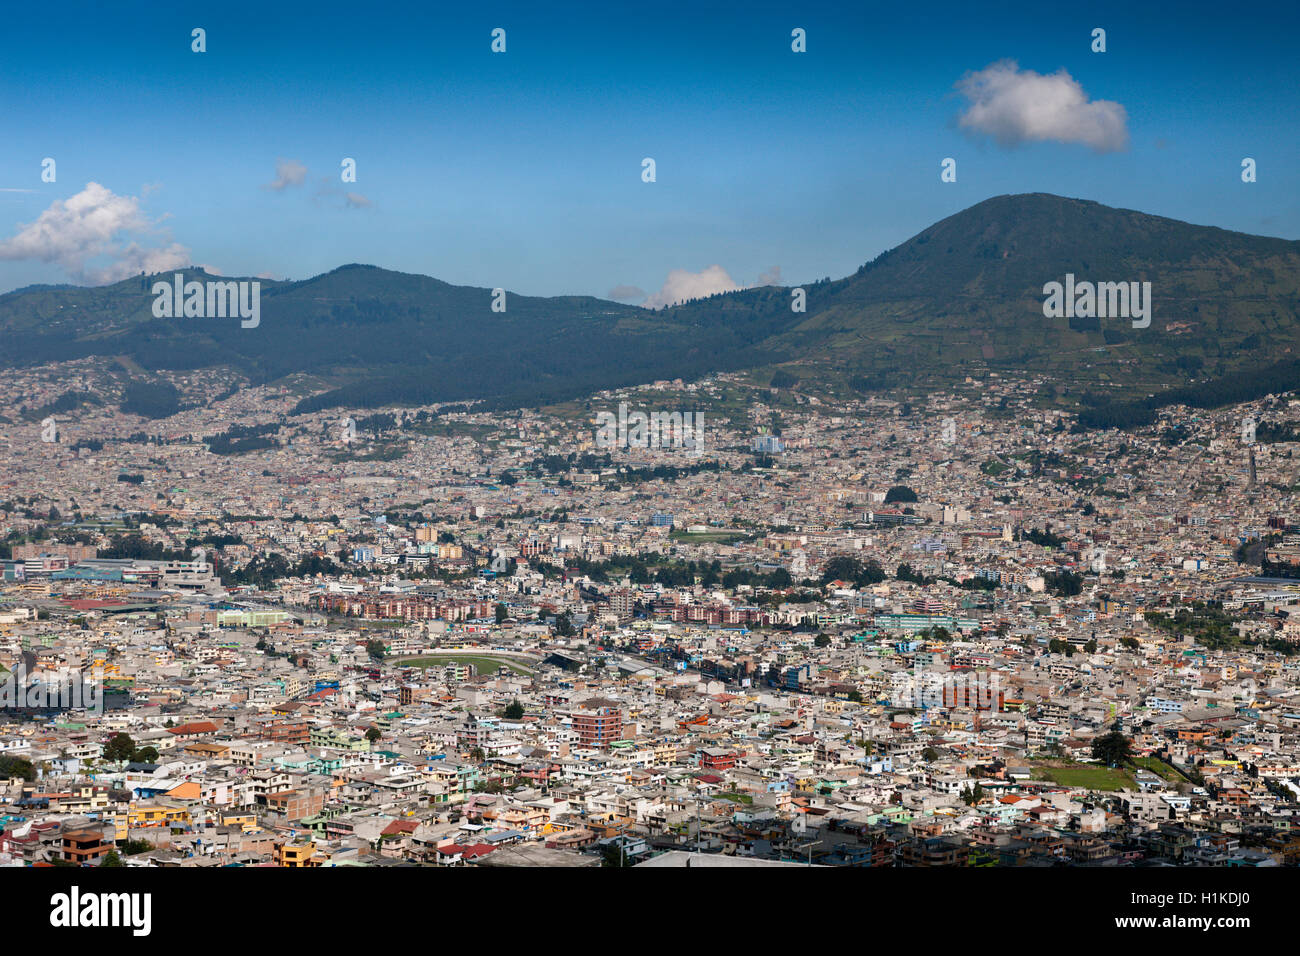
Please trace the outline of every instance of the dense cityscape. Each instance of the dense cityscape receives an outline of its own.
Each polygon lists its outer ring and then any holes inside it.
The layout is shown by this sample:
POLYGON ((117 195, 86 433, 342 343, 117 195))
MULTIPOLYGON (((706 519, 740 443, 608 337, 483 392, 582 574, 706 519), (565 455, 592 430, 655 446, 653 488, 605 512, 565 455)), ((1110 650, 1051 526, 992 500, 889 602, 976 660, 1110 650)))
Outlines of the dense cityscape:
POLYGON ((306 382, 229 391, 208 372, 173 376, 181 410, 160 419, 121 410, 107 365, 93 361, 14 372, 1 407, 0 656, 9 695, 0 726, 0 863, 145 867, 268 866, 674 866, 693 856, 720 865, 999 866, 1192 864, 1271 867, 1300 860, 1300 706, 1300 512, 1294 468, 1300 401, 1286 394, 1212 411, 1168 407, 1146 428, 1089 431, 1049 402, 1051 384, 990 373, 947 391, 838 400, 785 375, 723 374, 598 393, 583 401, 507 413, 474 411, 473 403, 345 414, 292 414, 306 382), (659 421, 694 413, 696 442, 598 442, 602 412, 659 421), (100 690, 80 707, 43 703, 32 694, 76 679, 100 690))
POLYGON ((564 3, 70 3, 7 8, 0 47, 0 772, 0 897, 20 938, 66 950, 151 938, 166 946, 383 947, 394 932, 478 947, 497 923, 630 948, 751 939, 778 952, 826 939, 825 913, 952 938, 1057 948, 1114 934, 1225 943, 1245 929, 1285 930, 1300 853, 1300 221, 1297 5, 1140 4, 564 3))

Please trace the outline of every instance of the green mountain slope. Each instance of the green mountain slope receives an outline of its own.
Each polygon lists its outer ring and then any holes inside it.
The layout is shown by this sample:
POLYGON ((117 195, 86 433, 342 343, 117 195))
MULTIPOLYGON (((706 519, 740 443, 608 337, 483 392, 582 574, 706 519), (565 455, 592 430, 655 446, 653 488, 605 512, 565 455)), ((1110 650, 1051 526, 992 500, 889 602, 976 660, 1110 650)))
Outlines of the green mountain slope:
MULTIPOLYGON (((230 366, 259 383, 304 371, 342 383, 333 393, 307 400, 303 408, 482 399, 500 407, 560 400, 602 388, 789 362, 804 376, 873 386, 939 384, 986 371, 1042 374, 1087 388, 1122 385, 1130 395, 1240 373, 1300 356, 1300 243, 1237 233, 1045 194, 995 197, 939 222, 845 278, 807 285, 807 311, 792 312, 790 290, 770 287, 720 295, 657 312, 586 297, 542 298, 508 294, 506 313, 491 311, 492 290, 456 286, 428 277, 351 264, 302 282, 262 282, 262 324, 244 330, 236 319, 153 318, 151 287, 158 277, 142 276, 99 289, 41 285, 0 296, 1 364, 22 365, 99 355, 124 356, 151 370, 230 366), (1153 303, 1151 327, 1135 330, 1126 319, 1050 319, 1042 316, 1043 286, 1069 272, 1080 281, 1150 281, 1153 303)), ((188 269, 186 278, 216 279, 188 269)))
POLYGON ((937 223, 849 277, 811 290, 807 320, 770 343, 794 350, 811 362, 826 362, 888 375, 946 379, 979 368, 1049 373, 1066 382, 1158 383, 1187 380, 1190 374, 1218 375, 1273 361, 1300 344, 1300 243, 1232 232, 1056 196, 1033 194, 993 198, 937 223), (1125 319, 1048 319, 1042 314, 1044 283, 1062 280, 1070 272, 1080 281, 1151 281, 1153 305, 1150 328, 1136 329, 1125 319))

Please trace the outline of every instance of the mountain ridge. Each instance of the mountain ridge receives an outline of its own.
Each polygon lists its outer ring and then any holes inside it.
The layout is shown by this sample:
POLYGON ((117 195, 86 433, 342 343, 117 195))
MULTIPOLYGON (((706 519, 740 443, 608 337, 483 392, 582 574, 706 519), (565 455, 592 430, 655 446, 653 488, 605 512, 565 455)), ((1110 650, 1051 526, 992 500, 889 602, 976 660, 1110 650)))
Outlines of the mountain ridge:
POLYGON ((1067 385, 1109 389, 1162 389, 1235 373, 1300 354, 1300 244, 1042 193, 995 196, 946 217, 841 278, 805 284, 806 312, 792 312, 792 288, 769 286, 725 293, 655 311, 589 296, 538 297, 507 292, 505 312, 493 311, 492 290, 352 262, 304 280, 262 280, 262 323, 253 331, 221 319, 157 319, 151 314, 151 283, 179 271, 198 281, 239 281, 245 277, 213 276, 194 266, 99 287, 35 286, 0 295, 0 329, 13 344, 0 355, 0 365, 12 366, 106 355, 123 355, 151 372, 229 366, 257 384, 305 372, 337 383, 337 389, 305 401, 303 409, 462 400, 536 405, 606 388, 727 371, 788 365, 800 376, 861 389, 935 385, 995 371, 1049 376, 1067 385), (1070 273, 1090 281, 1151 281, 1155 304, 1150 328, 1138 330, 1121 320, 1043 318, 1043 285, 1070 273))

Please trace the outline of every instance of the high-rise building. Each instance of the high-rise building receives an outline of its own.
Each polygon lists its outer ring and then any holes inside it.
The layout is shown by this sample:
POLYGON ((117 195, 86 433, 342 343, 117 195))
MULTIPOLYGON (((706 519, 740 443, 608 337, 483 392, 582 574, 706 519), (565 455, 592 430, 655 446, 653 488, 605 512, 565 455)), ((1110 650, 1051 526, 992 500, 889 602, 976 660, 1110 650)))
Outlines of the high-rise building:
POLYGON ((621 739, 623 731, 622 711, 614 707, 601 707, 593 710, 579 710, 572 714, 573 728, 578 734, 582 746, 604 749, 613 741, 621 739))

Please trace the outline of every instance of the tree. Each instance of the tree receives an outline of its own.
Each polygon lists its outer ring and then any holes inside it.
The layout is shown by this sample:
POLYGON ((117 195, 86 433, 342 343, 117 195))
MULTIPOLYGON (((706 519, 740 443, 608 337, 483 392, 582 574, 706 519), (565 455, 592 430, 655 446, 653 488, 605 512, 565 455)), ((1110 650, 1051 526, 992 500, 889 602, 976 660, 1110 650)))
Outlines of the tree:
POLYGON ((29 759, 12 755, 0 755, 0 779, 21 778, 27 781, 35 780, 36 772, 35 768, 29 759))
POLYGON ((815 647, 822 648, 829 646, 832 642, 830 636, 823 634, 819 634, 814 640, 815 647))
POLYGON ((922 753, 922 759, 926 762, 932 762, 939 757, 938 751, 932 747, 926 747, 922 753))
POLYGON ((380 662, 384 660, 387 650, 382 640, 378 639, 369 639, 366 643, 366 652, 371 659, 380 662))
POLYGON ((886 504, 897 502, 913 503, 918 501, 918 496, 912 489, 904 485, 894 485, 887 491, 885 499, 886 504))
POLYGON ((144 763, 156 763, 159 755, 156 749, 152 746, 147 746, 134 752, 131 757, 131 762, 144 763))
POLYGON ((621 840, 606 844, 601 850, 602 867, 627 867, 632 865, 626 854, 621 840))
POLYGON ((502 603, 498 603, 495 608, 495 615, 496 623, 499 625, 505 622, 509 616, 508 608, 502 603))
POLYGON ((1132 756, 1131 741, 1118 730, 1113 731, 1094 740, 1092 747, 1092 756, 1110 766, 1118 766, 1128 761, 1132 756))
POLYGON ((132 738, 125 733, 118 733, 112 737, 103 749, 103 756, 105 760, 114 761, 125 761, 131 759, 136 749, 132 738))
POLYGON ((113 850, 109 850, 103 857, 99 864, 102 867, 120 867, 125 866, 117 852, 113 850))
POLYGON ((838 556, 827 561, 823 567, 821 582, 827 584, 836 580, 848 581, 860 588, 885 581, 886 577, 884 570, 873 560, 864 564, 854 558, 847 556, 838 556))
POLYGON ((382 734, 377 727, 372 726, 367 729, 365 736, 366 738, 372 745, 382 737, 382 734))
POLYGON ((525 712, 523 705, 515 698, 505 709, 504 714, 505 719, 514 721, 522 719, 525 712))
POLYGON ((1046 588, 1050 592, 1065 597, 1074 596, 1080 594, 1083 588, 1083 580, 1082 576, 1067 570, 1059 573, 1048 573, 1043 576, 1046 588))

